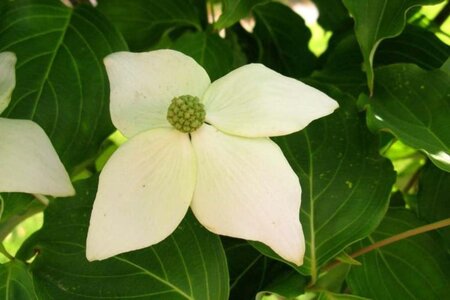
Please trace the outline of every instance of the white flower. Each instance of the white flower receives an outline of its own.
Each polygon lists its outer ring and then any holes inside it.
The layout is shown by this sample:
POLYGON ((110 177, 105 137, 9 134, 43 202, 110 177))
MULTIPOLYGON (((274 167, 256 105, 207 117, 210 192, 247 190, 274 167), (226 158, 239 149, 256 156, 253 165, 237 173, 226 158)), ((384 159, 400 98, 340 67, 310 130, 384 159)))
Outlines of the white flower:
POLYGON ((289 165, 278 146, 267 137, 284 135, 300 130, 313 120, 332 113, 338 106, 336 102, 321 92, 298 81, 281 75, 259 64, 252 64, 241 67, 212 83, 204 69, 188 56, 172 50, 160 50, 146 53, 117 52, 104 59, 111 86, 111 114, 114 125, 130 139, 114 153, 102 171, 89 227, 86 256, 90 261, 103 259, 125 252, 146 247, 160 242, 174 231, 190 207, 201 224, 214 233, 265 243, 283 258, 298 265, 302 264, 304 252, 304 239, 299 218, 301 191, 298 178, 289 165), (206 112, 206 120, 202 126, 189 134, 176 130, 168 120, 168 109, 172 99, 184 95, 198 97, 206 112))
MULTIPOLYGON (((75 193, 69 177, 49 139, 43 130, 35 123, 29 120, 21 120, 0 118, 0 192, 19 192, 57 196, 69 196, 75 193)), ((16 56, 12 53, 8 52, 0 53, 0 115, 8 105, 10 101, 12 92, 15 86, 15 70, 16 56)))

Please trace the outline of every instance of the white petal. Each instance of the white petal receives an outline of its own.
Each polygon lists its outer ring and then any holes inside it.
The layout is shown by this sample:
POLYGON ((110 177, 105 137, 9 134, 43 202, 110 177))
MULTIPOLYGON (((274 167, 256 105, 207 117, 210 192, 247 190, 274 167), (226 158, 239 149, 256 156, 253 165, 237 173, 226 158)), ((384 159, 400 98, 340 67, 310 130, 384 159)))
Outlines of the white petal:
POLYGON ((298 265, 302 264, 304 252, 304 239, 299 218, 299 214, 301 198, 301 190, 298 178, 289 165, 278 146, 268 138, 243 138, 224 134, 211 126, 205 125, 191 135, 198 162, 198 175, 197 184, 191 208, 200 222, 211 231, 218 234, 258 241, 265 243, 283 258, 298 265))
POLYGON ((105 259, 121 253, 143 248, 157 243, 164 239, 174 231, 185 215, 191 201, 195 185, 196 167, 194 152, 188 136, 173 129, 155 129, 137 135, 121 146, 113 155, 105 166, 101 174, 98 190, 91 217, 87 241, 87 257, 89 261, 105 259))
POLYGON ((14 53, 7 52, 0 53, 0 115, 8 105, 10 101, 12 92, 15 86, 15 69, 14 69, 16 61, 16 57, 14 53))
POLYGON ((206 121, 225 132, 236 135, 250 137, 261 137, 285 135, 301 130, 314 120, 332 113, 339 106, 336 102, 320 91, 292 78, 286 77, 260 64, 251 64, 239 68, 212 83, 206 92, 203 99, 206 111, 206 121))
POLYGON ((19 120, 0 118, 0 192, 19 192, 40 194, 56 196, 56 197, 73 195, 75 192, 65 169, 45 132, 34 122, 27 120, 19 120))
POLYGON ((107 56, 104 60, 109 78, 111 90, 111 116, 114 124, 125 136, 130 137, 140 132, 156 128, 171 127, 166 118, 167 110, 171 100, 176 96, 187 95, 201 97, 210 83, 208 75, 204 69, 191 58, 179 52, 171 50, 158 50, 145 53, 118 52, 107 56))

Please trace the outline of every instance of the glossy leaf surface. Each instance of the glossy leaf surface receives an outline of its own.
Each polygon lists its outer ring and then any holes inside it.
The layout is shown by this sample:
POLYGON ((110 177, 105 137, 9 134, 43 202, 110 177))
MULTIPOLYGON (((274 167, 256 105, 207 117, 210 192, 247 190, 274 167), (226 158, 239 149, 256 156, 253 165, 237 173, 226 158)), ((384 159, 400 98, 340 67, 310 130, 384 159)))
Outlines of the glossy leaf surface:
MULTIPOLYGON (((444 299, 449 297, 450 271, 450 261, 448 255, 437 241, 435 232, 427 232, 386 246, 375 250, 358 258, 363 266, 353 266, 348 278, 349 287, 357 295, 375 299, 444 299)), ((391 210, 377 229, 368 238, 357 244, 358 248, 366 247, 376 242, 414 228, 425 225, 410 211, 401 208, 391 210)))
POLYGON ((105 18, 92 8, 82 6, 72 9, 66 7, 56 0, 30 1, 12 1, 0 16, 0 52, 7 50, 17 54, 16 76, 17 82, 10 105, 1 117, 28 119, 32 119, 45 130, 70 175, 74 166, 87 160, 95 154, 103 141, 113 130, 109 114, 109 85, 102 61, 103 57, 112 52, 127 49, 119 35, 105 18))
POLYGON ((190 213, 171 236, 155 246, 117 256, 104 261, 89 263, 85 256, 85 244, 91 209, 96 191, 97 181, 94 177, 76 184, 78 197, 53 201, 46 211, 43 228, 30 238, 17 255, 27 260, 30 256, 37 255, 30 266, 39 299, 82 299, 86 298, 121 299, 133 299, 137 298, 156 299, 228 299, 228 274, 225 255, 219 238, 205 230, 190 213))

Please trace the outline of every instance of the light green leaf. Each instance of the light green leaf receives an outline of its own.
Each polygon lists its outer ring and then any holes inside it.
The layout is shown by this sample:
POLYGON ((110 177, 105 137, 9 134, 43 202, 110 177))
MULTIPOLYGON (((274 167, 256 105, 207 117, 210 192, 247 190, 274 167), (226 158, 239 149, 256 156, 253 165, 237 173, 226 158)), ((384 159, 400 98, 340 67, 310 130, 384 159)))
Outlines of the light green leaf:
MULTIPOLYGON (((417 206, 418 214, 421 219, 431 223, 439 221, 450 217, 450 173, 437 169, 432 163, 427 163, 421 172, 419 182, 419 188, 417 196, 417 206)), ((450 227, 448 227, 437 230, 442 235, 448 251, 450 254, 450 227)))
MULTIPOLYGON (((376 228, 383 217, 387 208, 390 192, 395 179, 395 174, 389 161, 378 155, 378 138, 368 132, 363 118, 358 113, 354 99, 330 88, 324 89, 331 97, 339 102, 340 108, 332 114, 315 121, 298 133, 275 139, 283 151, 294 170, 298 174, 302 188, 302 200, 300 217, 306 241, 306 253, 303 266, 299 270, 304 274, 311 274, 314 282, 317 277, 320 268, 339 254, 349 245, 366 236, 376 228)), ((278 257, 267 248, 257 244, 258 249, 272 257, 278 257)))
POLYGON ((19 299, 33 300, 38 299, 34 288, 33 279, 28 266, 24 263, 19 260, 14 260, 4 264, 0 265, 0 298, 5 299, 14 299, 21 300, 19 299))
POLYGON ((12 230, 19 224, 28 218, 45 209, 45 205, 35 199, 32 195, 20 193, 1 193, 0 195, 3 199, 2 216, 0 220, 0 241, 3 241, 12 230))
POLYGON ((112 52, 126 49, 126 45, 105 18, 94 9, 87 6, 80 6, 75 9, 67 8, 57 0, 10 1, 0 18, 0 51, 13 51, 18 59, 16 66, 16 86, 10 104, 3 114, 4 117, 26 119, 32 119, 42 127, 50 138, 63 163, 70 173, 75 165, 79 164, 95 155, 101 143, 113 130, 109 114, 109 85, 102 61, 103 57, 112 52))
POLYGON ((373 60, 376 49, 383 39, 390 38, 399 35, 402 31, 406 22, 406 14, 408 10, 415 6, 436 4, 442 2, 442 0, 343 0, 343 2, 355 20, 355 31, 364 59, 364 64, 369 88, 372 94, 374 82, 373 60))
POLYGON ((153 299, 210 299, 227 300, 229 281, 225 255, 219 237, 209 232, 200 225, 190 212, 171 236, 156 245, 141 250, 123 254, 101 262, 87 262, 85 255, 85 244, 90 215, 98 182, 95 177, 75 184, 79 196, 51 202, 45 213, 43 228, 26 241, 17 255, 24 259, 37 255, 31 264, 31 269, 37 293, 41 299, 76 299, 91 298, 114 299, 134 299, 138 298, 153 299))
POLYGON ((222 0, 223 7, 222 10, 222 14, 214 25, 214 29, 218 30, 230 27, 241 19, 247 17, 253 7, 259 4, 270 1, 271 0, 222 0))
POLYGON ((311 33, 305 24, 304 20, 290 8, 282 4, 274 2, 270 2, 263 5, 259 5, 254 8, 253 12, 256 24, 253 31, 254 35, 261 42, 262 56, 260 62, 273 69, 285 75, 297 78, 309 75, 315 67, 316 58, 308 48, 308 42, 311 37, 311 33))
POLYGON ((120 30, 132 51, 142 51, 148 49, 157 42, 164 32, 172 28, 186 27, 201 30, 201 12, 194 3, 200 1, 194 0, 135 0, 131 1, 115 0, 102 0, 97 7, 104 15, 108 17, 115 26, 120 30))
MULTIPOLYGON (((388 245, 358 257, 363 266, 353 266, 348 277, 348 284, 354 294, 375 299, 420 299, 435 300, 448 299, 450 295, 450 263, 449 256, 437 241, 435 232, 428 232, 388 245)), ((357 244, 358 248, 367 247, 376 242, 417 227, 424 225, 413 213, 405 209, 401 208, 391 210, 377 229, 366 239, 357 244)))
POLYGON ((357 260, 353 258, 345 252, 342 252, 338 257, 337 255, 336 259, 346 264, 353 265, 361 265, 361 263, 357 260))
POLYGON ((380 68, 376 70, 377 79, 375 92, 369 104, 367 115, 367 121, 371 128, 386 130, 391 132, 404 143, 411 147, 424 151, 437 167, 450 172, 450 132, 448 128, 450 112, 450 75, 440 70, 426 71, 414 65, 408 64, 398 64, 380 68))

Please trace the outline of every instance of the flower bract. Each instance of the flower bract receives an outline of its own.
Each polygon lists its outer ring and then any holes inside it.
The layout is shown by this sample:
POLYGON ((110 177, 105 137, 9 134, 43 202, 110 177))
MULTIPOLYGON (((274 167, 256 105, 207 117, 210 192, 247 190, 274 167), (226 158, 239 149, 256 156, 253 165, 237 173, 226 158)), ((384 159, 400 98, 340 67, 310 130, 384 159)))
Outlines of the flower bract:
MULTIPOLYGON (((0 192, 19 192, 48 195, 59 197, 73 195, 75 192, 68 175, 49 139, 42 128, 32 121, 3 118, 0 117, 0 192)), ((0 53, 0 116, 7 107, 11 99, 11 95, 15 86, 15 70, 16 56, 12 53, 8 52, 0 53)))
POLYGON ((129 140, 114 153, 102 171, 91 217, 87 241, 87 259, 101 260, 121 253, 146 247, 160 242, 174 231, 190 207, 201 224, 213 233, 262 242, 267 245, 283 258, 297 265, 302 264, 305 247, 299 215, 301 199, 301 189, 298 177, 289 165, 279 147, 267 137, 286 135, 300 130, 316 119, 332 113, 338 106, 336 102, 323 93, 294 79, 286 77, 260 64, 250 64, 239 68, 212 83, 206 71, 190 57, 172 50, 159 50, 145 53, 117 52, 106 57, 105 62, 111 88, 111 116, 114 124, 129 140), (200 106, 194 109, 176 98, 197 99, 205 113, 201 114, 200 106), (179 109, 170 108, 173 101, 178 101, 179 109), (186 130, 176 122, 186 123, 186 130))

